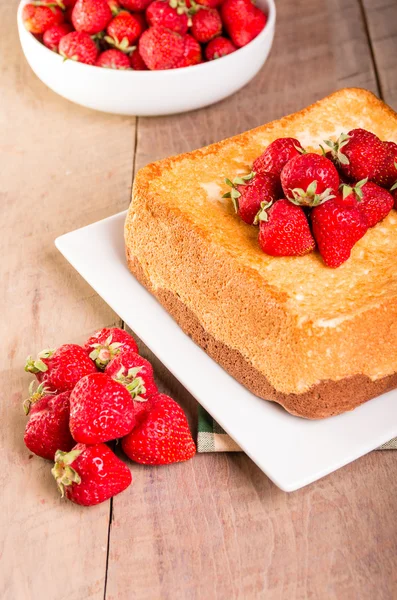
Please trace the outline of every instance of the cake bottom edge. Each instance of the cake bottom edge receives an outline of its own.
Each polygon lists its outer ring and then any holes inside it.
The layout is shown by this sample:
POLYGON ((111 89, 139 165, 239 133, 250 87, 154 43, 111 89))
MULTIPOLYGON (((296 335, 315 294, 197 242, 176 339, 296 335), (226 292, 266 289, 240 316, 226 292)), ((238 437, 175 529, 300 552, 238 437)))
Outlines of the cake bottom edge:
POLYGON ((136 278, 150 293, 154 295, 187 335, 224 369, 247 389, 264 400, 275 402, 279 404, 291 414, 309 419, 320 419, 340 414, 352 410, 367 401, 397 387, 397 373, 373 381, 366 375, 356 375, 335 381, 331 380, 325 380, 314 385, 308 390, 302 393, 290 394, 281 393, 274 388, 263 374, 250 364, 240 352, 217 340, 205 330, 192 310, 185 305, 177 296, 168 290, 162 289, 154 289, 144 272, 140 263, 127 249, 127 261, 129 269, 136 278))

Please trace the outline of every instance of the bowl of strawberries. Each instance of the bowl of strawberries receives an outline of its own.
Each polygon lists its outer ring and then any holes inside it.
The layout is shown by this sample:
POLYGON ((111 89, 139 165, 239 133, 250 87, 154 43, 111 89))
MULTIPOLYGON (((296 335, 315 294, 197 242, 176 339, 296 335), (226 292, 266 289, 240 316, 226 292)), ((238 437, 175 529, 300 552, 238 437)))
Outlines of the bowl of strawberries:
POLYGON ((18 10, 18 29, 21 43, 26 59, 39 79, 51 89, 67 99, 92 109, 124 115, 153 116, 178 113, 210 105, 234 93, 248 83, 260 70, 267 58, 273 42, 276 14, 274 0, 259 0, 256 6, 252 0, 29 0, 22 0, 18 10))

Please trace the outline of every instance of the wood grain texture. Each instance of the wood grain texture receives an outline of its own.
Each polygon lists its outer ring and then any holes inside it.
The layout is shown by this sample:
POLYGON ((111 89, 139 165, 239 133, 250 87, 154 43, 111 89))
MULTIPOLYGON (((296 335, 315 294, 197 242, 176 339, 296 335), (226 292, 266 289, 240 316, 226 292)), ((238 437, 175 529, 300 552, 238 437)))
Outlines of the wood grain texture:
MULTIPOLYGON (((329 477, 289 496, 276 488, 246 456, 239 454, 198 456, 189 463, 167 467, 147 468, 130 463, 135 479, 134 486, 113 502, 106 600, 133 598, 141 600, 162 599, 289 599, 393 599, 397 593, 396 565, 397 534, 395 520, 397 510, 392 483, 396 473, 396 456, 385 452, 371 454, 329 477)), ((136 168, 165 156, 194 149, 295 111, 340 87, 361 86, 377 93, 376 80, 360 5, 355 0, 324 2, 313 0, 285 0, 277 3, 278 15, 275 44, 268 62, 254 81, 234 96, 212 107, 183 115, 154 119, 139 119, 136 155, 136 168)), ((194 423, 195 402, 156 360, 154 365, 164 390, 171 389, 174 396, 189 412, 194 423)))
POLYGON ((26 356, 49 346, 56 346, 64 342, 80 342, 95 329, 106 324, 119 322, 118 318, 66 262, 55 248, 54 240, 58 235, 109 215, 127 206, 130 192, 135 120, 107 116, 80 108, 53 94, 34 76, 23 57, 18 42, 15 22, 17 1, 0 5, 0 19, 3 31, 0 41, 1 110, 0 115, 1 232, 0 301, 6 311, 1 321, 1 333, 8 353, 1 366, 0 419, 1 475, 0 598, 5 600, 102 599, 104 591, 109 512, 109 502, 89 511, 66 502, 61 504, 50 470, 50 463, 31 455, 23 445, 23 432, 26 420, 21 405, 31 378, 23 370, 26 356))
POLYGON ((397 105, 397 72, 396 65, 397 43, 397 2, 393 0, 362 0, 372 46, 382 94, 385 101, 391 105, 396 111, 397 105))

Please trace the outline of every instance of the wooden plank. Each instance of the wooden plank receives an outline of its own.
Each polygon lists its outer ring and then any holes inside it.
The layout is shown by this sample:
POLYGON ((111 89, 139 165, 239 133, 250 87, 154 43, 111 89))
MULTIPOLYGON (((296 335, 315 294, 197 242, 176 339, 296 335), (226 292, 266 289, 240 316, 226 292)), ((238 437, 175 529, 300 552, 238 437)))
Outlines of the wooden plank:
MULTIPOLYGON (((370 455, 319 482, 291 495, 279 491, 248 458, 242 454, 202 455, 185 464, 148 469, 131 463, 135 482, 128 492, 114 499, 106 598, 168 599, 293 599, 320 598, 339 599, 391 599, 396 593, 397 539, 395 526, 396 508, 392 488, 396 471, 394 454, 383 452, 370 455)), ((136 167, 171 154, 191 150, 294 111, 341 87, 362 86, 376 92, 377 86, 359 3, 355 0, 329 2, 285 0, 277 3, 278 13, 277 35, 270 59, 256 79, 236 95, 212 107, 183 115, 154 119, 139 119, 136 167)), ((159 377, 188 410, 194 421, 195 402, 160 364, 154 361, 159 377)))
POLYGON ((53 94, 34 76, 22 55, 15 31, 16 0, 0 6, 0 18, 3 28, 0 40, 0 75, 2 84, 0 120, 1 226, 0 302, 6 311, 1 323, 2 339, 6 342, 7 356, 1 365, 0 440, 2 463, 1 475, 0 548, 1 564, 0 597, 4 599, 103 599, 110 503, 89 510, 67 503, 61 504, 50 473, 50 463, 29 454, 23 443, 24 417, 21 405, 31 378, 23 370, 26 356, 43 348, 67 342, 80 342, 99 326, 119 322, 118 318, 65 261, 53 245, 56 236, 117 212, 128 205, 131 184, 135 120, 109 116, 80 108, 53 94))
POLYGON ((363 0, 363 5, 365 13, 379 79, 382 95, 385 101, 397 111, 397 75, 396 62, 395 58, 397 53, 397 3, 392 0, 363 0))

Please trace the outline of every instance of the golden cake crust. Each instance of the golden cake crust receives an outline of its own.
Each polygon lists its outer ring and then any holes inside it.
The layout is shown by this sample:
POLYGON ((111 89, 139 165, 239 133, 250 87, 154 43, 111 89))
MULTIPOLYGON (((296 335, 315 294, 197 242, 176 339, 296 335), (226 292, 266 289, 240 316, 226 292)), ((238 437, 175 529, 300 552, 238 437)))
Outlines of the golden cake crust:
POLYGON ((340 91, 300 112, 211 146, 149 165, 137 174, 125 229, 126 246, 130 269, 136 273, 139 264, 140 279, 153 292, 180 323, 184 314, 183 328, 233 375, 260 396, 281 402, 291 413, 314 418, 345 411, 395 385, 393 376, 397 369, 397 278, 394 266, 397 252, 397 218, 395 210, 380 224, 369 231, 353 250, 351 259, 335 271, 325 267, 317 253, 305 257, 275 258, 263 254, 258 247, 255 228, 247 225, 235 216, 229 203, 220 197, 225 190, 224 177, 249 168, 253 161, 273 139, 282 136, 298 137, 306 147, 313 147, 325 137, 334 137, 354 127, 363 126, 383 138, 397 141, 397 118, 395 113, 370 93, 363 90, 351 89, 340 91), (186 308, 184 312, 171 307, 171 299, 186 308))

